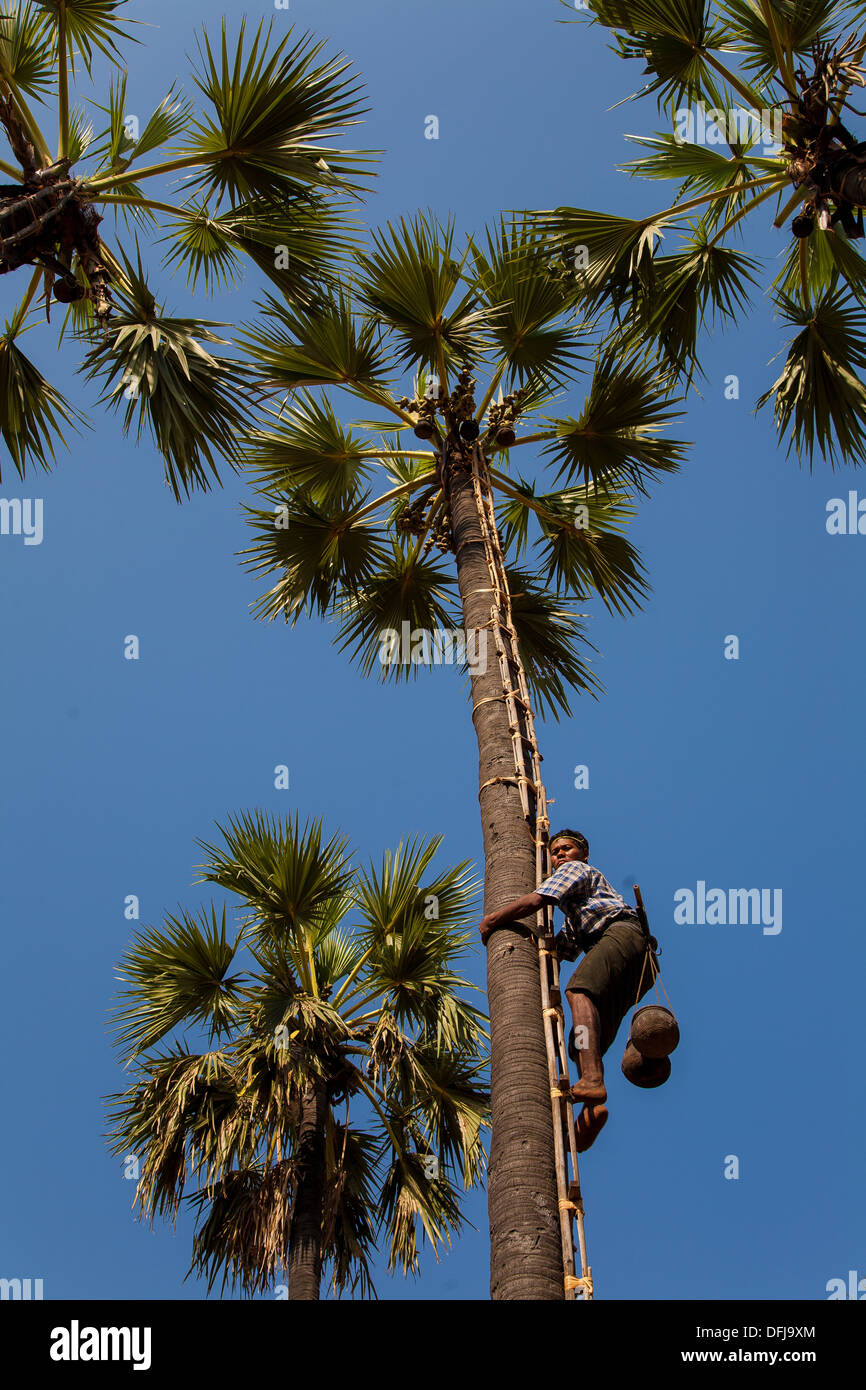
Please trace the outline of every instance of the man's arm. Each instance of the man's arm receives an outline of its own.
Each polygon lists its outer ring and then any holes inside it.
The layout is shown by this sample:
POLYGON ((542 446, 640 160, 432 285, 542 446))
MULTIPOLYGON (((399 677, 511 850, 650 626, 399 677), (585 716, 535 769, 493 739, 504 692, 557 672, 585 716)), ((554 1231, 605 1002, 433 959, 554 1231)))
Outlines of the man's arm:
POLYGON ((482 943, 486 945, 489 936, 495 930, 536 912, 546 904, 555 900, 535 891, 513 901, 503 908, 484 917, 480 924, 482 943))

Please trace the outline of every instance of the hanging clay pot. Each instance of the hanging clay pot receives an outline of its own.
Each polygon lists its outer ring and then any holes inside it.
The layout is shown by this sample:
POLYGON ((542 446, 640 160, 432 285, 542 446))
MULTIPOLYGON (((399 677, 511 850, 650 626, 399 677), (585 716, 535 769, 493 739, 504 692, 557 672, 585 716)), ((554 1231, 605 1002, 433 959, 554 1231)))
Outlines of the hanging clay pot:
POLYGON ((465 419, 459 426, 459 435, 461 439, 467 442, 472 442, 478 438, 480 431, 478 423, 473 419, 465 419))
POLYGON ((418 420, 413 431, 416 437, 422 440, 428 440, 432 438, 434 431, 434 426, 432 420, 427 417, 422 415, 418 420))
POLYGON ((668 1056, 656 1059, 643 1057, 630 1041, 626 1047, 621 1066, 622 1073, 632 1084, 645 1089, 655 1088, 663 1084, 669 1078, 671 1071, 671 1064, 668 1056))
POLYGON ((678 1044, 680 1036, 677 1022, 672 1012, 664 1006, 653 1004, 637 1010, 633 1018, 629 1035, 629 1040, 641 1055, 647 1058, 657 1059, 669 1056, 678 1044))

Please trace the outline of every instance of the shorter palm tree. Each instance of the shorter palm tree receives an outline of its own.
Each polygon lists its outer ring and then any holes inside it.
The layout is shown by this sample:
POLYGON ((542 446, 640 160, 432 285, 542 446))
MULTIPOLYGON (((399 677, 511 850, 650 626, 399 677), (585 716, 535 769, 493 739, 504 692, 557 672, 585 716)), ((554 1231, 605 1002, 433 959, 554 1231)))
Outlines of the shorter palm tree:
POLYGON ((466 862, 437 871, 430 868, 442 837, 403 843, 365 871, 352 869, 344 836, 324 840, 320 821, 302 827, 255 812, 231 819, 220 846, 198 842, 207 854, 200 880, 218 884, 241 899, 241 921, 233 943, 213 903, 196 917, 184 912, 138 934, 119 967, 125 986, 115 1016, 118 1041, 135 1079, 128 1091, 109 1097, 111 1151, 140 1158, 137 1198, 141 1217, 176 1216, 183 1202, 197 1213, 191 1267, 213 1286, 219 1274, 248 1295, 266 1292, 285 1270, 291 1299, 318 1299, 323 1265, 330 1267, 332 1289, 374 1293, 370 1262, 381 1231, 388 1241, 388 1270, 419 1271, 419 1229, 437 1252, 462 1225, 459 1189, 479 1182, 484 1159, 480 1130, 487 1113, 483 1015, 460 993, 469 986, 453 969, 466 944, 476 888, 466 862), (190 1050, 189 1031, 206 1034, 208 1050, 190 1050))

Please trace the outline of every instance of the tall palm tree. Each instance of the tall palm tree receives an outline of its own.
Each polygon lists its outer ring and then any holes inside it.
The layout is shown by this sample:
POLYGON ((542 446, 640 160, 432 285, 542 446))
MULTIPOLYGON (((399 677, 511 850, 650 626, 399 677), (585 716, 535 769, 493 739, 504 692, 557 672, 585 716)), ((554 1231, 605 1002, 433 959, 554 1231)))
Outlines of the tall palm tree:
POLYGON ((80 369, 105 387, 101 402, 123 411, 123 430, 149 428, 165 463, 166 479, 177 499, 218 479, 219 456, 235 464, 237 436, 248 421, 243 366, 228 353, 217 322, 170 316, 149 288, 138 248, 139 234, 160 243, 165 267, 184 270, 192 290, 234 283, 250 261, 292 299, 304 301, 351 243, 345 212, 367 170, 369 157, 331 145, 363 110, 346 59, 322 56, 322 44, 289 32, 275 45, 261 24, 250 42, 243 20, 233 46, 223 25, 218 46, 203 33, 191 75, 204 103, 199 111, 175 83, 147 120, 128 114, 122 48, 135 42, 125 0, 54 0, 16 5, 4 0, 0 12, 0 122, 14 161, 0 160, 0 171, 13 182, 0 185, 0 275, 23 272, 22 296, 0 336, 0 432, 17 473, 51 467, 57 443, 85 420, 23 352, 18 340, 58 303, 72 329, 86 349, 80 369), (115 67, 103 105, 85 98, 106 123, 98 132, 75 97, 88 91, 97 54, 115 67), (34 115, 33 104, 44 104, 57 131, 54 142, 34 115), (180 193, 163 190, 180 177, 180 193), (100 228, 110 214, 112 237, 100 228))
POLYGON ((564 285, 581 285, 596 305, 607 304, 630 315, 629 345, 648 348, 681 382, 690 383, 698 367, 699 332, 707 319, 743 320, 753 312, 753 290, 759 288, 760 262, 730 244, 733 238, 763 218, 790 238, 782 267, 766 288, 782 321, 793 329, 783 371, 757 404, 773 403, 779 438, 810 468, 816 451, 831 461, 857 465, 866 458, 866 261, 852 243, 863 237, 863 209, 866 205, 866 146, 846 124, 857 111, 850 98, 866 85, 866 13, 862 4, 822 0, 586 0, 587 18, 611 30, 620 57, 643 61, 646 81, 639 95, 653 95, 674 129, 630 137, 650 153, 623 166, 637 176, 679 184, 670 206, 638 220, 568 206, 540 215, 559 256, 564 285), (660 234, 679 238, 670 254, 659 254, 660 234))
POLYGON ((484 1158, 480 1134, 487 1112, 483 1015, 462 995, 467 983, 454 971, 465 944, 476 887, 464 863, 438 870, 431 865, 442 838, 411 841, 364 871, 352 868, 345 836, 324 841, 320 821, 302 827, 255 812, 231 819, 220 844, 206 844, 200 881, 215 883, 240 898, 242 919, 233 941, 212 903, 196 916, 184 912, 138 934, 119 967, 125 986, 116 1013, 118 1040, 135 1079, 128 1091, 111 1097, 111 1150, 140 1158, 137 1198, 142 1216, 175 1215, 184 1202, 198 1213, 191 1269, 206 1276, 211 1289, 219 1274, 249 1295, 266 1292, 286 1269, 290 1299, 318 1299, 323 1265, 330 1266, 333 1289, 373 1292, 370 1263, 380 1228, 388 1240, 388 1268, 418 1273, 418 1227, 436 1251, 462 1224, 459 1189, 478 1183, 484 1158), (207 1051, 189 1050, 190 1033, 211 1043, 207 1051))
MULTIPOLYGON (((469 659, 485 853, 485 913, 531 890, 536 884, 533 807, 515 771, 515 741, 528 738, 525 713, 502 688, 525 673, 536 707, 555 716, 570 712, 569 692, 600 689, 582 650, 584 627, 573 605, 595 591, 609 608, 623 613, 637 606, 648 589, 638 555, 623 534, 637 491, 678 466, 683 446, 659 435, 671 415, 654 370, 610 352, 598 359, 581 413, 575 418, 545 415, 547 406, 573 375, 582 348, 595 353, 596 337, 567 320, 570 304, 550 266, 542 238, 522 224, 500 224, 458 253, 453 226, 422 215, 378 233, 342 292, 307 312, 270 297, 264 317, 242 339, 268 390, 289 395, 271 424, 252 434, 247 460, 262 502, 247 509, 256 540, 244 555, 252 572, 276 577, 256 612, 295 623, 304 613, 338 618, 337 641, 366 673, 399 680, 456 651, 446 643, 462 629, 463 656, 486 635, 490 660, 469 659), (375 408, 378 418, 344 428, 327 397, 309 389, 336 386, 375 408), (536 444, 556 477, 514 472, 513 459, 536 444), (503 632, 491 614, 494 588, 508 609, 509 653, 498 659, 503 632), (454 574, 429 552, 453 556, 454 574), (412 385, 404 397, 398 381, 408 371, 412 385)), ((497 931, 487 948, 491 1041, 492 1139, 489 1188, 493 1298, 563 1298, 563 1272, 555 1185, 553 1125, 541 1010, 538 953, 529 928, 497 931)))

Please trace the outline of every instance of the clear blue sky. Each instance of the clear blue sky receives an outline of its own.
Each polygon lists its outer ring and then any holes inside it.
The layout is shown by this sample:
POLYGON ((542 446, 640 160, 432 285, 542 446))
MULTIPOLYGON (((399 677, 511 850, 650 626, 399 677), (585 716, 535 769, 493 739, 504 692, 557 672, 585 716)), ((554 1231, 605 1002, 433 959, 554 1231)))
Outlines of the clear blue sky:
MULTIPOLYGON (((683 1036, 668 1085, 638 1092, 618 1073, 623 1037, 609 1055, 611 1122, 582 1166, 590 1257, 599 1298, 824 1298, 828 1279, 866 1272, 862 1192, 863 1092, 859 1041, 863 972, 862 850, 864 659, 861 610, 866 537, 826 534, 826 502, 866 484, 858 473, 803 472, 777 448, 771 420, 752 403, 776 376, 782 339, 768 307, 706 347, 707 380, 678 432, 696 442, 688 464, 642 505, 633 533, 654 587, 644 614, 621 621, 590 605, 604 698, 579 702, 573 720, 541 729, 554 820, 585 830, 594 861, 618 888, 641 882, 683 1036), (783 929, 674 923, 674 894, 703 880, 709 887, 782 889, 783 929), (727 374, 740 376, 740 400, 723 398, 727 374), (590 789, 574 789, 575 765, 589 765, 590 789), (739 661, 722 655, 727 635, 739 636, 739 661), (726 1155, 739 1157, 740 1179, 724 1179, 726 1155)), ((192 1221, 150 1231, 129 1214, 134 1188, 105 1149, 103 1095, 123 1085, 105 1032, 115 965, 131 936, 123 898, 139 894, 143 923, 204 899, 193 883, 197 839, 235 811, 256 806, 317 817, 349 834, 364 858, 414 833, 445 833, 444 859, 481 858, 475 741, 461 680, 445 668, 399 690, 363 682, 331 647, 324 625, 263 625, 248 614, 259 591, 234 556, 247 542, 240 482, 176 506, 152 446, 123 440, 117 420, 93 410, 94 431, 74 441, 53 474, 21 484, 4 457, 1 496, 44 498, 44 543, 2 536, 2 1006, 5 1123, 0 1168, 0 1275, 44 1278, 45 1297, 202 1298, 205 1287, 185 1278, 192 1221), (289 764, 290 791, 273 790, 274 764, 289 764), (140 636, 141 660, 122 659, 127 633, 140 636)), ((656 127, 648 103, 608 110, 639 78, 608 51, 602 30, 560 26, 556 0, 440 0, 435 7, 398 0, 292 0, 289 11, 247 10, 321 34, 355 61, 373 108, 354 143, 387 150, 367 216, 371 224, 428 206, 474 233, 503 208, 570 203, 625 212, 651 209, 659 192, 614 170, 634 153, 622 135, 656 127), (423 138, 426 115, 439 115, 439 141, 423 138)), ((129 77, 129 111, 149 112, 185 65, 202 21, 215 33, 221 12, 199 0, 153 0, 129 77)), ((427 1255, 419 1282, 380 1276, 380 1298, 485 1299, 488 1295, 486 1196, 476 1192, 465 1205, 474 1227, 438 1265, 427 1255)), ((74 353, 42 331, 26 344, 53 379, 82 403, 96 398, 73 374, 74 353)), ((249 319, 255 281, 207 309, 208 317, 249 319)), ((161 277, 169 305, 184 312, 184 283, 161 277)), ((759 247, 769 266, 787 239, 766 232, 759 247)), ((0 278, 2 309, 9 314, 22 281, 0 278)), ((480 948, 468 969, 484 985, 480 948)))

